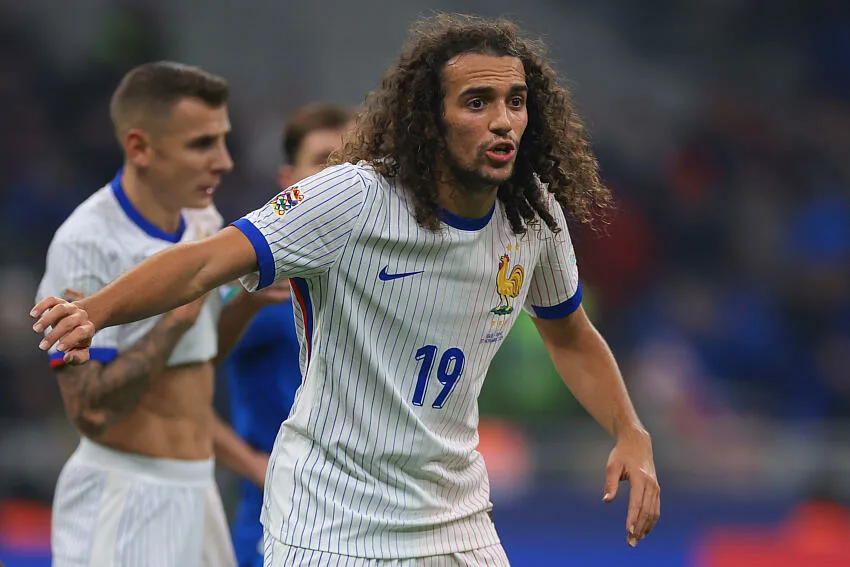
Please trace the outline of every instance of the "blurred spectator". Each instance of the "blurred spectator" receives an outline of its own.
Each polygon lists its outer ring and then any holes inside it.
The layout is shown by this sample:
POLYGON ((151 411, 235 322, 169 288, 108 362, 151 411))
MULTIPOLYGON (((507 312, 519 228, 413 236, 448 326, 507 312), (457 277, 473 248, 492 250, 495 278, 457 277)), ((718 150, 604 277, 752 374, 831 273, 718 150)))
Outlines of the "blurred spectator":
POLYGON ((816 565, 820 567, 838 567, 850 564, 850 547, 846 542, 846 535, 850 527, 850 509, 836 497, 833 491, 829 490, 813 494, 800 503, 784 518, 771 527, 733 526, 712 531, 699 543, 695 554, 694 567, 795 567, 803 565, 816 565))

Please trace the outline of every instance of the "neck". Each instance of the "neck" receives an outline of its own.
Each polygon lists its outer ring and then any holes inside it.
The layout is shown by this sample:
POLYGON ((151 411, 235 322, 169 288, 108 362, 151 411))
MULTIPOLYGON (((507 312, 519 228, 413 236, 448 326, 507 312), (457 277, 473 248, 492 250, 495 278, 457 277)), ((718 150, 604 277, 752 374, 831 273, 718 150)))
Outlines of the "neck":
POLYGON ((493 186, 489 188, 480 188, 470 191, 455 180, 440 180, 437 185, 437 199, 440 206, 455 215, 466 218, 480 218, 486 216, 493 207, 497 197, 498 186, 493 186))
POLYGON ((128 199, 144 218, 158 228, 171 234, 179 230, 180 225, 181 213, 180 209, 173 210, 157 200, 155 192, 135 167, 125 164, 121 180, 121 184, 128 199))

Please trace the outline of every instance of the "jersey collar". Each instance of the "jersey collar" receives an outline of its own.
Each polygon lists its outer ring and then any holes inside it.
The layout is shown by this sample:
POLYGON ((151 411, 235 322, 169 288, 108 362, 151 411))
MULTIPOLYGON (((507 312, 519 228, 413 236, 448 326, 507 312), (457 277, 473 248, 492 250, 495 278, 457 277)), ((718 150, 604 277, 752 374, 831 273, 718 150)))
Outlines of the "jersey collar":
POLYGON ((150 236, 159 239, 174 243, 180 242, 186 227, 185 220, 181 214, 179 227, 177 231, 172 233, 163 230, 156 226, 145 218, 135 207, 127 196, 121 182, 123 168, 118 171, 111 183, 112 190, 115 197, 121 207, 130 220, 150 236))
POLYGON ((485 216, 478 218, 469 218, 456 215, 441 207, 438 210, 439 219, 451 227, 461 230, 468 231, 477 231, 483 229, 489 222, 492 217, 495 210, 495 202, 493 206, 485 216))

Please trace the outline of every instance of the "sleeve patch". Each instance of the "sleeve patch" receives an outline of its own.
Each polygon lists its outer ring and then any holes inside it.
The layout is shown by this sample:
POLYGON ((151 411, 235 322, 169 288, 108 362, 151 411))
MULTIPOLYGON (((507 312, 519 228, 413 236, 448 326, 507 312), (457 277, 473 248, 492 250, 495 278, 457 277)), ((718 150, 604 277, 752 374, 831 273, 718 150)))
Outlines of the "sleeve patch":
POLYGON ((282 216, 302 202, 305 198, 303 194, 297 186, 292 186, 281 192, 272 202, 273 209, 277 215, 282 216))

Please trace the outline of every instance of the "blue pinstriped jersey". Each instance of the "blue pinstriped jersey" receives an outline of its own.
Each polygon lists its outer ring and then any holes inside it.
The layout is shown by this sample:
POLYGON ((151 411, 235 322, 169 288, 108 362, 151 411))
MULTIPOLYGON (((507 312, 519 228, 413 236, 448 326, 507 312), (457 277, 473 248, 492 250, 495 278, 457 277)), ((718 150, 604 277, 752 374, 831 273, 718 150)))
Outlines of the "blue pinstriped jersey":
POLYGON ((436 555, 475 549, 499 542, 490 518, 489 485, 483 457, 477 452, 478 396, 490 362, 522 308, 535 317, 560 318, 574 311, 582 300, 573 248, 562 211, 550 196, 549 208, 562 230, 554 235, 542 222, 515 236, 499 201, 484 218, 466 219, 442 211, 442 229, 434 233, 417 225, 405 190, 367 166, 346 164, 329 168, 281 192, 262 207, 233 223, 253 242, 260 270, 241 281, 251 291, 283 278, 294 278, 296 325, 301 346, 300 361, 303 379, 290 415, 279 430, 268 471, 262 522, 271 533, 289 545, 362 557, 388 558, 436 555))

